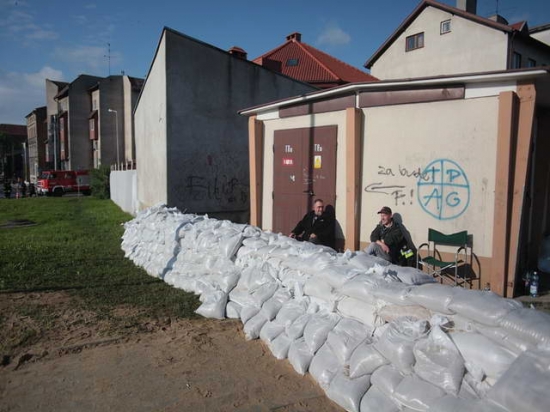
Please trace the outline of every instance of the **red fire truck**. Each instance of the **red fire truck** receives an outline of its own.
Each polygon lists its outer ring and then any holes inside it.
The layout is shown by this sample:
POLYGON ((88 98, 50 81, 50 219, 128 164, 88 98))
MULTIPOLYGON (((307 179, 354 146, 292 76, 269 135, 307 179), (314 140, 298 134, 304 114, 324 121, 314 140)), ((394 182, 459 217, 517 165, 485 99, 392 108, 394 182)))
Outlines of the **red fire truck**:
POLYGON ((85 195, 90 195, 90 180, 88 170, 79 170, 75 171, 69 170, 48 170, 42 172, 37 181, 37 193, 41 195, 54 196, 62 196, 67 193, 81 193, 85 195))

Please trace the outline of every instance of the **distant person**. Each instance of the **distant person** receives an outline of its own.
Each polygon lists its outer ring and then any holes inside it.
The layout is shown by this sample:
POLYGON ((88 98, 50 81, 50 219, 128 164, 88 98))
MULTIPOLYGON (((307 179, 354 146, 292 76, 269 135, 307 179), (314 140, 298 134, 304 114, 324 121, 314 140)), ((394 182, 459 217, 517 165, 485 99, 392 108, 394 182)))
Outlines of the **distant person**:
POLYGON ((34 183, 32 182, 30 182, 29 185, 29 197, 35 197, 36 195, 36 187, 34 183))
POLYGON ((21 191, 21 196, 22 198, 26 197, 27 187, 27 185, 25 181, 23 180, 22 179, 20 183, 21 191))
POLYGON ((315 199, 313 206, 313 210, 307 213, 291 232, 290 237, 309 242, 334 248, 335 234, 335 219, 332 213, 325 213, 324 202, 320 199, 315 199))
POLYGON ((393 214, 391 208, 387 206, 384 206, 377 212, 380 216, 380 223, 375 227, 370 236, 371 244, 365 249, 365 253, 379 257, 391 262, 397 262, 401 247, 403 246, 404 238, 400 225, 393 219, 393 214))
POLYGON ((13 190, 15 191, 15 195, 16 199, 19 199, 21 196, 21 178, 17 178, 12 185, 13 190))

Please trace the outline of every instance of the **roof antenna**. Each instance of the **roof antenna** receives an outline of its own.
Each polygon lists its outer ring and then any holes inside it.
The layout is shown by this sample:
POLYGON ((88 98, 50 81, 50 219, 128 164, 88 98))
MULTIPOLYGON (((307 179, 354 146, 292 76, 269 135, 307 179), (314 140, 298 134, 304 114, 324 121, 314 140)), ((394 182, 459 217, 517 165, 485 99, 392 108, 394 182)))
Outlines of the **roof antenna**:
POLYGON ((108 54, 103 56, 108 58, 108 74, 110 77, 111 73, 111 67, 110 63, 111 59, 110 47, 110 43, 107 43, 108 49, 108 54))

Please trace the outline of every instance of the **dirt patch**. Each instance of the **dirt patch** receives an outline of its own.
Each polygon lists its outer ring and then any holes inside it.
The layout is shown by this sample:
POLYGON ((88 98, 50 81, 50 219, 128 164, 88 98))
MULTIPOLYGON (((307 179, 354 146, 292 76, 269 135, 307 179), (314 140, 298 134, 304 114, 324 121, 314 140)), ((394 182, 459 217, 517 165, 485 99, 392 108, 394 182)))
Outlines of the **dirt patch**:
POLYGON ((0 229, 6 229, 20 227, 24 227, 33 226, 37 225, 37 223, 33 221, 25 219, 16 219, 14 220, 10 220, 4 223, 0 224, 0 229))
MULTIPOLYGON (((98 411, 114 410, 131 411, 343 411, 326 397, 317 384, 308 376, 299 376, 288 362, 275 359, 267 347, 260 341, 246 341, 240 321, 228 320, 219 321, 200 318, 195 320, 149 319, 139 328, 114 328, 105 320, 90 312, 75 309, 71 296, 62 292, 53 293, 7 294, 0 295, 0 307, 6 332, 2 332, 2 350, 3 364, 0 368, 0 411, 71 411, 75 410, 98 411), (42 310, 43 317, 36 316, 36 310, 42 310), (26 335, 30 336, 26 341, 21 338, 26 335)), ((133 316, 132 308, 117 307, 115 316, 133 316)))

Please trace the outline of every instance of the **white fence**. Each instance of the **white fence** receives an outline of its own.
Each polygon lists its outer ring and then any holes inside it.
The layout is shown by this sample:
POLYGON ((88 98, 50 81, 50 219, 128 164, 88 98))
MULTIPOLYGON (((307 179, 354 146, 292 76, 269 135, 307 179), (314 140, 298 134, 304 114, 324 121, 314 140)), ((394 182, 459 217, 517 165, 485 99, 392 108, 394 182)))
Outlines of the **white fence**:
POLYGON ((122 170, 118 171, 112 170, 110 174, 110 193, 112 201, 116 203, 122 210, 135 216, 138 210, 137 187, 137 170, 122 170))

